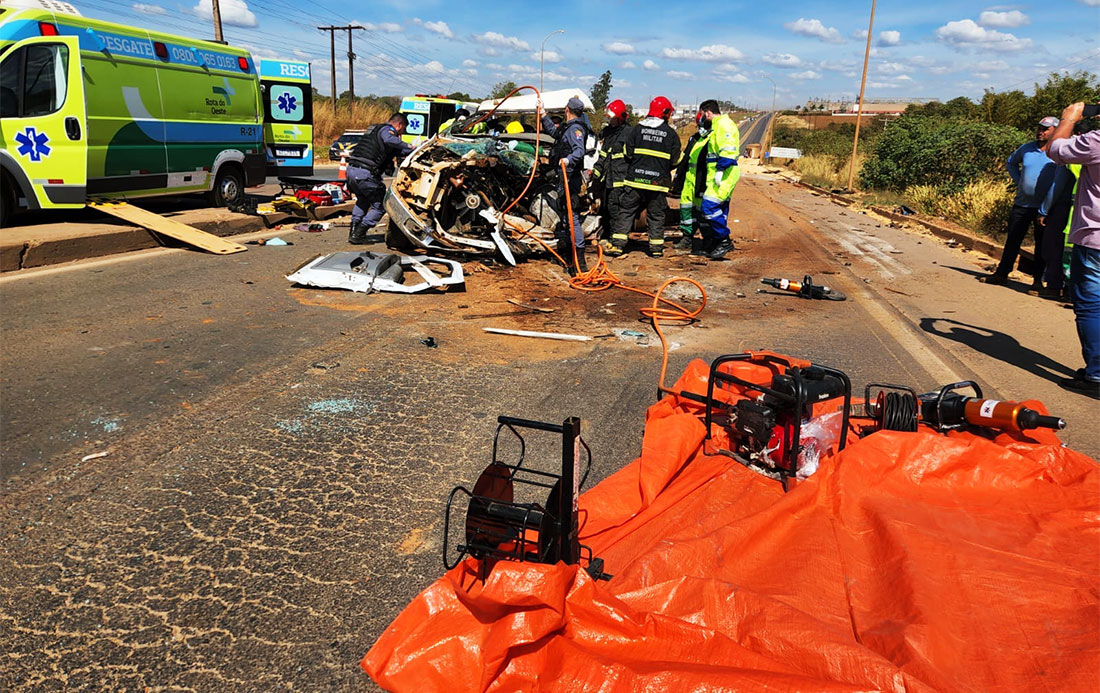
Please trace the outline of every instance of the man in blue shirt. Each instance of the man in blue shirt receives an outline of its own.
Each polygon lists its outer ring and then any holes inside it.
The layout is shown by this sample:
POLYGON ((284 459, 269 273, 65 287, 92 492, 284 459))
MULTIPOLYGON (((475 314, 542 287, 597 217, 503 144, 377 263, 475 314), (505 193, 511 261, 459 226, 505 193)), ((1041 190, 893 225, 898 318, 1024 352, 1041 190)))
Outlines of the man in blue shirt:
POLYGON ((383 176, 393 170, 395 158, 404 158, 412 151, 412 147, 400 138, 409 123, 404 113, 394 113, 388 122, 375 125, 369 128, 348 156, 347 186, 356 197, 356 205, 353 211, 348 241, 352 244, 366 244, 366 234, 379 222, 383 215, 382 203, 384 196, 383 176))
POLYGON ((1046 156, 1046 147, 1051 135, 1059 123, 1058 118, 1046 117, 1038 123, 1036 140, 1020 146, 1007 160, 1008 173, 1017 189, 1007 228, 1007 236, 999 264, 993 273, 980 278, 986 284, 1005 285, 1018 257, 1021 244, 1029 226, 1033 226, 1035 239, 1035 261, 1032 265, 1033 289, 1041 289, 1044 266, 1042 259, 1043 226, 1038 222, 1039 209, 1055 177, 1056 165, 1046 156))
POLYGON ((541 99, 537 105, 542 119, 542 128, 555 138, 549 159, 559 177, 558 194, 558 206, 559 226, 555 233, 558 240, 558 252, 564 260, 571 275, 577 272, 588 272, 584 254, 584 236, 581 222, 579 197, 581 188, 581 174, 586 143, 590 128, 583 116, 584 104, 578 97, 572 97, 567 102, 564 121, 556 125, 548 115, 542 112, 541 99), (573 239, 569 239, 570 226, 566 195, 568 195, 572 211, 573 239), (561 180, 560 161, 566 162, 566 178, 561 180), (577 267, 573 267, 571 242, 576 249, 577 267))

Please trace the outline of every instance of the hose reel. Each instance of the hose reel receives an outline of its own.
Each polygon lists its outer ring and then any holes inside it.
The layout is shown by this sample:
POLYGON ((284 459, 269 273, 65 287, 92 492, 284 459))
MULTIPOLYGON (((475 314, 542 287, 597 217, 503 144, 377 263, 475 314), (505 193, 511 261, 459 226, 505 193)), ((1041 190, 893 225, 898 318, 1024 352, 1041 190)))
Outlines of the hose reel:
POLYGON ((550 564, 585 564, 585 569, 595 579, 610 579, 611 575, 603 572, 603 560, 593 556, 589 548, 580 544, 578 539, 577 498, 591 467, 591 451, 580 435, 581 421, 576 417, 569 418, 559 425, 499 415, 493 446, 492 460, 476 481, 472 491, 457 485, 448 496, 444 520, 443 563, 448 571, 458 565, 466 555, 478 560, 480 578, 484 579, 497 561, 504 560, 550 564), (518 429, 524 429, 559 434, 561 439, 561 472, 557 473, 524 466, 527 452, 526 442, 518 429), (466 519, 462 529, 463 542, 451 548, 451 515, 459 496, 467 497, 466 519), (519 442, 518 458, 513 464, 500 460, 501 433, 506 430, 519 442), (585 460, 581 470, 582 450, 585 460))

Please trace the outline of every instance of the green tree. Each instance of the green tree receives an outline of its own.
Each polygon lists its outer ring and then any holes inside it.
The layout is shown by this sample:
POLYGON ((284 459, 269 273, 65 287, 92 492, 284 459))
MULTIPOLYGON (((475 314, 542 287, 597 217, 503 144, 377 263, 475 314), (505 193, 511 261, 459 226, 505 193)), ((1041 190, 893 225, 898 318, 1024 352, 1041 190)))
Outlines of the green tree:
POLYGON ((466 93, 462 92, 454 92, 447 95, 447 98, 467 102, 477 101, 479 100, 472 97, 472 96, 466 93))
POLYGON ((1035 84, 1035 93, 1028 101, 1028 105, 1014 125, 1029 132, 1034 130, 1036 123, 1045 116, 1059 117, 1064 109, 1071 104, 1082 101, 1087 102, 1095 102, 1100 96, 1100 83, 1095 75, 1084 71, 1071 74, 1052 73, 1043 85, 1035 84))
POLYGON ((1008 92, 997 92, 987 88, 979 105, 982 115, 982 119, 991 124, 1018 126, 1028 106, 1028 98, 1022 91, 1016 90, 1008 92))
POLYGON ((612 74, 610 70, 606 70, 601 76, 592 86, 590 92, 590 96, 595 112, 603 112, 606 108, 609 101, 609 97, 612 86, 612 74))
POLYGON ((518 87, 514 81, 509 80, 504 82, 499 82, 493 86, 489 98, 496 99, 503 98, 518 87))

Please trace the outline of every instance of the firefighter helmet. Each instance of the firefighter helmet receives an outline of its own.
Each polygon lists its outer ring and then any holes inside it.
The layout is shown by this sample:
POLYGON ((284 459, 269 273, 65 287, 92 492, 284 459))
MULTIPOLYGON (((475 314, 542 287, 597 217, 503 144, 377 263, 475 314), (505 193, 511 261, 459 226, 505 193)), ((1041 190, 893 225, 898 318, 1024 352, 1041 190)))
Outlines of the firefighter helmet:
POLYGON ((668 115, 672 112, 672 104, 668 99, 662 96, 658 96, 651 101, 648 114, 649 117, 664 117, 668 115))
POLYGON ((625 119, 626 107, 625 103, 621 100, 618 99, 611 102, 607 105, 606 113, 608 118, 616 118, 621 121, 625 119))

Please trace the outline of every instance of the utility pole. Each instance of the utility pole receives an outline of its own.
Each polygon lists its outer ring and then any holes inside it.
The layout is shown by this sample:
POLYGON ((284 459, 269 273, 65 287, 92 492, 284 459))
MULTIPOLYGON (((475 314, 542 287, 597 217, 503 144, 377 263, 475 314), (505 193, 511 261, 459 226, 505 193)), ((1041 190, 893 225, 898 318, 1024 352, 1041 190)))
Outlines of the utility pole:
POLYGON ((220 11, 219 0, 212 0, 211 5, 214 27, 215 41, 219 43, 225 43, 223 37, 221 16, 220 11))
POLYGON ((865 57, 859 97, 857 108, 857 117, 848 177, 847 189, 851 192, 854 178, 854 168, 857 152, 861 118, 864 99, 864 95, 873 29, 873 24, 875 9, 875 0, 872 0, 872 4, 865 53, 865 57))
POLYGON ((349 62, 349 88, 350 98, 354 99, 354 62, 355 56, 352 46, 352 30, 365 30, 365 28, 357 25, 349 25, 347 26, 338 26, 316 27, 322 31, 328 31, 330 35, 330 55, 332 106, 335 114, 338 95, 336 86, 335 65, 335 31, 348 31, 348 49, 347 54, 349 62))
POLYGON ((354 101, 354 61, 356 57, 353 51, 352 42, 353 30, 365 30, 364 26, 350 25, 343 28, 347 31, 348 39, 349 82, 349 104, 354 101))

